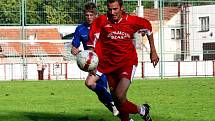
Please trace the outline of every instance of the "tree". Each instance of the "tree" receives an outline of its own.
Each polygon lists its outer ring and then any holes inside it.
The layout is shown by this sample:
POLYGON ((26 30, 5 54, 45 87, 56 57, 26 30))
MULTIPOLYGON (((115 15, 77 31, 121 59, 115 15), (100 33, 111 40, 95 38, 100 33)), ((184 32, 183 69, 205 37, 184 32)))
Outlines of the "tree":
POLYGON ((20 20, 21 16, 20 11, 20 5, 21 1, 19 0, 1 0, 0 3, 0 25, 20 25, 20 20))
MULTIPOLYGON (((81 23, 84 19, 83 11, 82 10, 85 3, 89 1, 95 1, 93 0, 25 0, 25 25, 39 25, 43 24, 47 25, 52 24, 77 24, 81 23)), ((0 0, 0 25, 21 25, 22 11, 22 0, 0 0)), ((214 0, 206 1, 208 2, 201 0, 170 0, 166 1, 162 1, 165 3, 163 3, 165 7, 170 6, 180 6, 186 3, 188 4, 197 5, 203 5, 214 4, 214 0)), ((124 3, 124 7, 126 12, 130 13, 136 10, 137 4, 137 0, 125 0, 124 3)), ((106 13, 106 0, 96 0, 97 2, 98 10, 100 14, 106 13)), ((142 5, 146 8, 153 8, 154 4, 154 0, 142 0, 142 5)))
POLYGON ((82 2, 78 0, 55 0, 54 2, 50 0, 31 0, 31 4, 30 2, 26 5, 28 6, 27 11, 27 23, 30 24, 77 24, 75 23, 81 20, 79 19, 84 17, 77 16, 77 12, 79 15, 80 13, 76 11, 80 11, 81 5, 83 5, 82 0, 82 2))

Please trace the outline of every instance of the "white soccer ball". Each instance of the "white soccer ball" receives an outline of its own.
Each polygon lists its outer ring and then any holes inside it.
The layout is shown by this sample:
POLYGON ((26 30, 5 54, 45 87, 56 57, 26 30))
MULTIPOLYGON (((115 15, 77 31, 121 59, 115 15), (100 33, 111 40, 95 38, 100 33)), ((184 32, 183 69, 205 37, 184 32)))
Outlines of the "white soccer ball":
POLYGON ((97 54, 94 52, 89 50, 86 50, 79 52, 77 56, 77 61, 76 59, 78 67, 82 70, 86 72, 92 71, 92 70, 96 69, 96 68, 98 64, 98 60, 99 62, 97 54))

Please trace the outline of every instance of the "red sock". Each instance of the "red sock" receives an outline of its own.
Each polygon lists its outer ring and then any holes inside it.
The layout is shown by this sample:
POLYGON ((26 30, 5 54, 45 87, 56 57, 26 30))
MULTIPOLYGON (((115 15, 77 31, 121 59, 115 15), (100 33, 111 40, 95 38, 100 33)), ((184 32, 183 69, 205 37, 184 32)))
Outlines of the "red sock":
POLYGON ((128 121, 129 117, 129 114, 134 114, 138 113, 138 109, 136 105, 131 102, 130 103, 127 99, 126 102, 123 103, 118 109, 120 113, 119 119, 120 117, 121 121, 128 121))
POLYGON ((127 107, 129 111, 129 113, 134 114, 139 113, 137 106, 137 105, 127 100, 126 102, 126 106, 124 107, 127 107))
POLYGON ((119 117, 121 120, 122 121, 128 121, 129 119, 129 113, 126 113, 120 112, 119 117))
POLYGON ((125 101, 119 108, 119 112, 120 111, 125 113, 134 114, 138 113, 138 109, 136 105, 133 103, 127 100, 126 99, 126 103, 125 101))

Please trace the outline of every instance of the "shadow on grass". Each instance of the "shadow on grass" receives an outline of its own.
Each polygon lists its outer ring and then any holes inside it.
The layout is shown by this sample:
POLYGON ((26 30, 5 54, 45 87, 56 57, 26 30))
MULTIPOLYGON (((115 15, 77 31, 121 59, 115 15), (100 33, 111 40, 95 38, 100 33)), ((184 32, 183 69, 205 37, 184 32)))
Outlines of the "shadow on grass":
MULTIPOLYGON (((101 112, 100 114, 79 114, 72 114, 58 113, 60 114, 50 113, 32 112, 6 112, 4 113, 0 113, 0 121, 119 121, 119 119, 115 117, 107 115, 105 115, 105 112, 101 112)), ((191 119, 183 117, 179 118, 178 119, 174 117, 152 116, 153 120, 154 121, 205 121, 207 120, 197 119, 191 119)), ((131 115, 134 120, 135 121, 142 121, 142 119, 137 115, 131 115)))
POLYGON ((0 117, 0 121, 109 121, 104 117, 93 115, 87 115, 71 114, 54 114, 50 113, 30 112, 7 112, 3 114, 1 112, 0 117))
POLYGON ((82 117, 77 115, 73 115, 59 114, 42 113, 41 113, 25 113, 24 116, 27 117, 32 121, 89 121, 89 117, 87 116, 82 116, 82 117))

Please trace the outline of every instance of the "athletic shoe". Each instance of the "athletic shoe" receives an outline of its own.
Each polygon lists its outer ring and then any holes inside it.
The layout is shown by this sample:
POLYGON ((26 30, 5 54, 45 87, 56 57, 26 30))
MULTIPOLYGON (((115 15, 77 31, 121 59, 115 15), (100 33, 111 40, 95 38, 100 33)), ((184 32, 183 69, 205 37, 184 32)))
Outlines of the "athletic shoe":
POLYGON ((131 118, 130 117, 128 121, 135 121, 131 118))
POLYGON ((112 110, 113 116, 117 116, 119 113, 119 112, 115 105, 112 105, 112 110))
POLYGON ((148 104, 144 104, 141 106, 141 110, 145 110, 145 114, 143 115, 144 114, 140 114, 140 115, 144 121, 152 121, 152 119, 149 113, 150 109, 150 106, 148 104))

